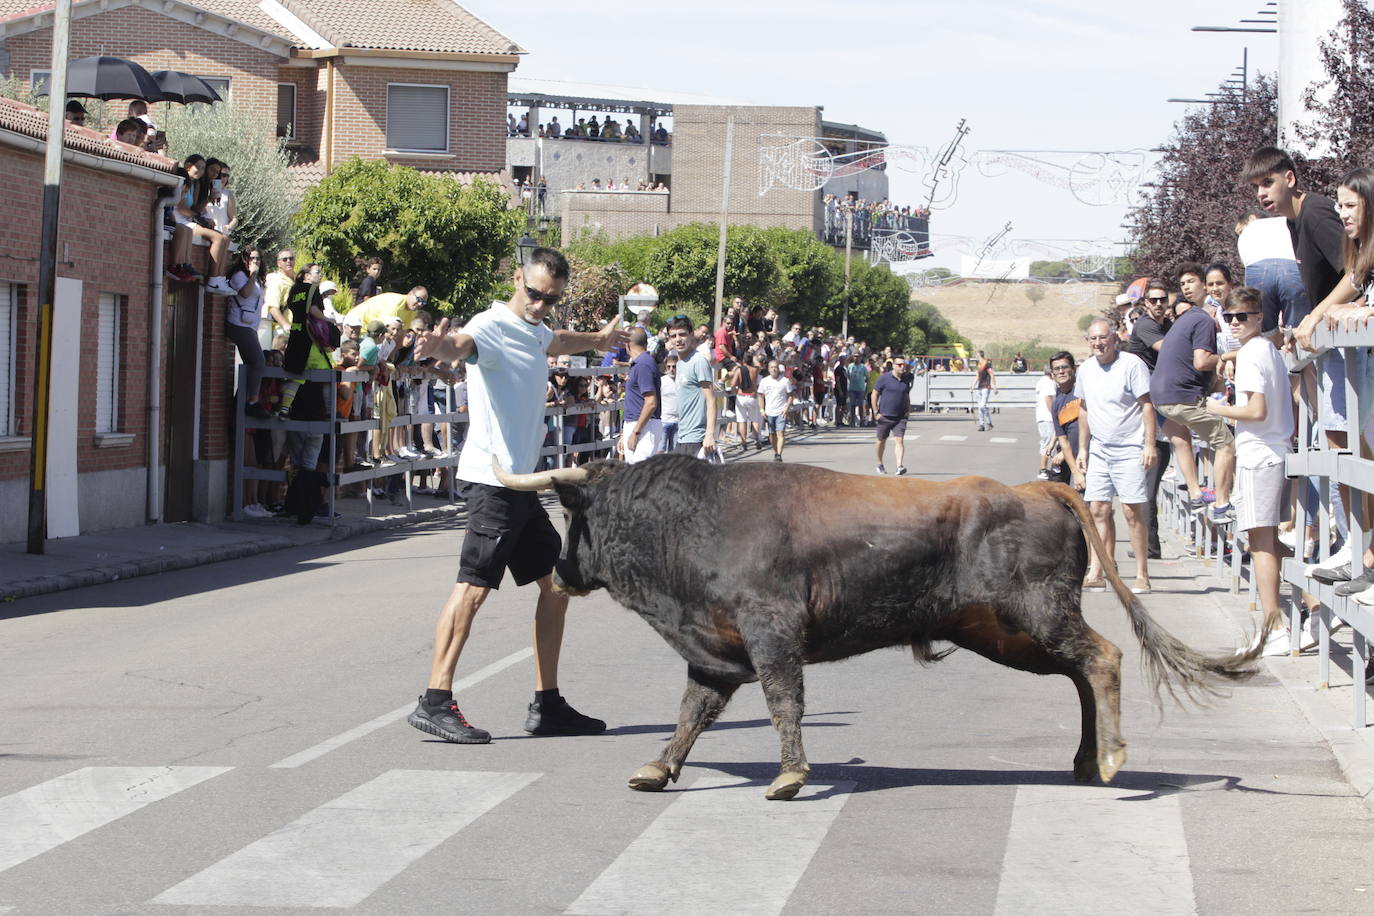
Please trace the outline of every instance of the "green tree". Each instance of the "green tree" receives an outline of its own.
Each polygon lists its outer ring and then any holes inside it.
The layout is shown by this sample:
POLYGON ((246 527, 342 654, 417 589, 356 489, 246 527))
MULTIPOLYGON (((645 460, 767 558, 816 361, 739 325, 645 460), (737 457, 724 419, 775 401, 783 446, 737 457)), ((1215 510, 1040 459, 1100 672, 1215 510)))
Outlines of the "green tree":
POLYGON ((286 241, 298 199, 290 180, 288 160, 283 140, 276 137, 274 120, 231 101, 212 105, 164 106, 156 115, 160 129, 166 132, 168 144, 165 154, 179 161, 193 154, 219 159, 231 167, 231 185, 237 208, 237 224, 233 233, 234 241, 240 244, 255 244, 267 249, 274 249, 286 241))
POLYGON ((353 157, 306 194, 294 221, 296 245, 335 277, 351 277, 356 271, 356 258, 379 254, 386 261, 389 285, 398 290, 420 285, 427 287, 439 310, 464 320, 487 306, 503 277, 497 275, 503 261, 512 257, 514 242, 522 227, 522 213, 511 208, 508 195, 494 184, 479 180, 465 186, 447 177, 423 175, 414 169, 353 157))
POLYGON ((1025 295, 1032 305, 1037 305, 1046 297, 1046 292, 1043 286, 1038 284, 1029 284, 1024 289, 1025 295))
POLYGON ((832 305, 843 292, 843 257, 808 231, 771 227, 762 230, 762 234, 777 259, 782 280, 764 303, 787 313, 791 319, 808 326, 819 324, 839 330, 839 317, 833 313, 832 305))
MULTIPOLYGON (((717 266, 718 228, 709 224, 697 223, 679 227, 660 237, 645 266, 650 282, 655 285, 666 302, 714 307, 715 279, 717 266)), ((779 265, 760 230, 751 226, 730 226, 727 235, 724 291, 727 296, 739 295, 751 302, 764 298, 780 279, 779 265)))
POLYGON ((574 330, 586 331, 598 329, 617 309, 619 297, 624 294, 633 283, 628 273, 619 263, 603 264, 590 263, 575 254, 569 253, 570 279, 564 291, 564 299, 558 308, 557 319, 561 326, 574 330))

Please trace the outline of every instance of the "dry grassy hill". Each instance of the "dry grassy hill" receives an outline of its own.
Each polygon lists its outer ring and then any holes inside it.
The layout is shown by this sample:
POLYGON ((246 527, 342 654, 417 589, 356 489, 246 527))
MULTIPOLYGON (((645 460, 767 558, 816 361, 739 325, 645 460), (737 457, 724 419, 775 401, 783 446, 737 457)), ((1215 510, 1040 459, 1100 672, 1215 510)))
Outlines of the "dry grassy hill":
POLYGON ((1119 288, 1115 283, 1041 284, 971 281, 955 286, 917 289, 912 298, 930 303, 978 348, 998 343, 1015 344, 1038 338, 1042 345, 1065 349, 1076 354, 1086 354, 1087 348, 1077 322, 1084 314, 1096 314, 1112 304, 1119 288), (1039 303, 1033 303, 1026 293, 1030 289, 1043 290, 1044 296, 1039 303))

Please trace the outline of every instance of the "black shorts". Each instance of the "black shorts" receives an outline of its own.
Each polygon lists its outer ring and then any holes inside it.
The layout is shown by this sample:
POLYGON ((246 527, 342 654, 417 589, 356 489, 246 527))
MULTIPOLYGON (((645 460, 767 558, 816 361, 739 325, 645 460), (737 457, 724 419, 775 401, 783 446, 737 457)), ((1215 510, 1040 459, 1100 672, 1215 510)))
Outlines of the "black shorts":
POLYGON ((876 423, 877 440, 882 441, 887 439, 891 434, 900 438, 904 437, 907 424, 907 417, 896 417, 880 416, 876 423))
POLYGON ((552 571, 561 551, 561 539, 551 522, 536 493, 462 481, 460 494, 466 502, 467 522, 457 581, 493 589, 498 588, 508 568, 518 587, 538 580, 552 571))

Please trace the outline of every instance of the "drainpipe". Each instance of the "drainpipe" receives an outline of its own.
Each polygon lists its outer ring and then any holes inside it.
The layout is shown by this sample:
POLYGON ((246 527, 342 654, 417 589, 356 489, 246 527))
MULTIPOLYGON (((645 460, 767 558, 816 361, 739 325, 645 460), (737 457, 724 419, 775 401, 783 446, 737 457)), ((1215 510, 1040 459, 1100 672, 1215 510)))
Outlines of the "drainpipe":
POLYGON ((326 59, 325 141, 324 160, 324 174, 327 178, 331 173, 334 160, 334 135, 335 59, 331 57, 326 59))
POLYGON ((147 485, 147 519, 150 524, 161 521, 160 453, 161 415, 161 393, 164 268, 163 213, 164 202, 175 190, 170 188, 160 188, 152 209, 152 251, 150 281, 150 329, 147 380, 147 432, 148 454, 147 485))

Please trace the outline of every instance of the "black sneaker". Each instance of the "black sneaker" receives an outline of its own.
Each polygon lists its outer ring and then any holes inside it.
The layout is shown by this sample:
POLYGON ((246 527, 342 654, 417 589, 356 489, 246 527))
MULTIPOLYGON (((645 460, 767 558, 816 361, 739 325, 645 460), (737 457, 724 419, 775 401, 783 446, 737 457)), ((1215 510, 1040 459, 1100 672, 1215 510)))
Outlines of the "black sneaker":
POLYGON ((271 416, 266 409, 256 403, 252 403, 245 406, 245 415, 257 419, 266 419, 271 416))
POLYGON ((491 736, 489 732, 472 726, 458 708, 456 702, 450 701, 446 706, 430 707, 425 705, 422 695, 416 710, 410 714, 407 720, 409 724, 418 729, 452 743, 469 744, 485 744, 490 742, 491 736))
POLYGON ((565 735, 594 735, 603 733, 607 727, 605 722, 582 714, 571 707, 563 697, 559 696, 541 703, 537 700, 529 704, 527 719, 524 726, 525 731, 533 735, 542 736, 565 735))
POLYGON ((781 462, 784 460, 780 454, 775 454, 773 458, 774 462, 781 462))
POLYGON ((908 472, 907 468, 903 465, 899 465, 896 470, 896 476, 905 476, 908 472))

